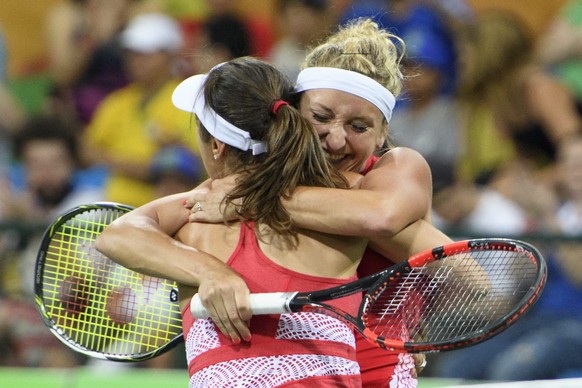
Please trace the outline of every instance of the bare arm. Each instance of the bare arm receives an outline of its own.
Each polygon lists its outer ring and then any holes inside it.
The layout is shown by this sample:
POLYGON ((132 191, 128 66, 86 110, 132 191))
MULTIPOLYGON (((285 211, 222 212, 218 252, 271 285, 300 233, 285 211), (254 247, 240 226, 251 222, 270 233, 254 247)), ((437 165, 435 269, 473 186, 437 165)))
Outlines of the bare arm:
POLYGON ((389 258, 394 262, 404 261, 410 257, 425 250, 430 249, 453 242, 453 240, 426 220, 418 220, 405 228, 389 239, 382 237, 378 237, 374 238, 369 241, 369 247, 384 256, 389 258))
POLYGON ((407 148, 398 148, 389 152, 377 163, 376 167, 363 178, 358 190, 343 190, 307 187, 300 188, 285 205, 295 221, 299 226, 323 232, 345 235, 363 236, 372 238, 381 236, 385 238, 393 236, 411 223, 429 216, 432 192, 432 183, 430 170, 424 158, 415 151, 407 148))
POLYGON ((204 258, 204 254, 193 248, 180 243, 172 238, 177 231, 187 221, 187 212, 181 204, 187 194, 183 193, 156 200, 148 204, 136 209, 116 220, 105 229, 96 240, 96 248, 111 259, 128 268, 147 275, 167 278, 191 286, 198 286, 204 266, 213 264, 216 259, 212 257, 204 258), (200 259, 195 261, 191 260, 192 256, 200 259))
MULTIPOLYGON (((350 172, 345 173, 356 190, 349 190, 315 187, 301 187, 296 190, 290 199, 282 201, 299 227, 326 233, 373 238, 374 237, 391 237, 413 222, 422 219, 430 220, 430 215, 432 192, 432 181, 430 169, 424 158, 418 153, 408 148, 396 148, 382 157, 373 170, 364 177, 350 172)), ((196 193, 187 200, 190 207, 197 202, 201 202, 203 212, 193 208, 189 218, 191 222, 222 222, 225 209, 221 205, 224 197, 234 185, 234 178, 213 181, 209 192, 196 193)), ((229 219, 235 216, 231 208, 226 210, 229 219)))
POLYGON ((232 338, 234 342, 250 338, 250 332, 246 323, 250 318, 250 308, 248 304, 249 291, 243 279, 223 262, 215 257, 175 240, 171 237, 187 222, 188 210, 184 208, 183 202, 192 192, 174 195, 156 200, 133 211, 116 220, 106 228, 96 240, 96 248, 116 262, 128 268, 148 275, 170 279, 186 286, 197 288, 213 320, 224 334, 232 338))

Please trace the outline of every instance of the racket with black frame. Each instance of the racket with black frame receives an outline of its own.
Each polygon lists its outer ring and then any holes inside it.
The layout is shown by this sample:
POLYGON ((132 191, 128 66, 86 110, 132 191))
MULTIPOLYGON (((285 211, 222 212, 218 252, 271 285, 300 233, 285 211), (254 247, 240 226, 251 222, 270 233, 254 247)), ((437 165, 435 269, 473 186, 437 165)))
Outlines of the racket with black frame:
MULTIPOLYGON (((380 272, 347 284, 327 289, 309 292, 288 292, 252 294, 250 301, 253 314, 272 314, 310 312, 328 315, 339 319, 354 327, 364 337, 381 347, 410 353, 433 352, 455 349, 479 343, 496 335, 508 327, 533 306, 540 295, 546 282, 546 266, 544 258, 535 247, 525 242, 508 239, 473 239, 453 243, 425 251, 380 272), (353 316, 326 303, 359 292, 365 292, 357 316, 353 316)), ((208 314, 197 293, 191 300, 191 314, 197 318, 207 318, 208 314)))
POLYGON ((97 237, 113 220, 132 210, 129 206, 108 202, 102 202, 75 207, 58 218, 45 232, 38 252, 35 271, 35 297, 37 306, 46 325, 57 338, 74 350, 91 357, 116 361, 140 361, 152 358, 164 353, 183 341, 182 332, 182 322, 178 301, 176 284, 170 281, 137 273, 114 262, 96 250, 94 244, 97 237))

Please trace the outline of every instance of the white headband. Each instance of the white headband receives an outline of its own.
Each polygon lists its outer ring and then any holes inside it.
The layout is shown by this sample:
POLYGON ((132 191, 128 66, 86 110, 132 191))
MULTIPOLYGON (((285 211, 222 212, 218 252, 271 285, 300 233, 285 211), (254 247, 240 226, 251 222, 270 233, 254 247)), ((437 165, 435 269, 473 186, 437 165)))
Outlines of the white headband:
POLYGON ((172 97, 173 104, 179 109, 188 112, 193 112, 209 133, 217 139, 229 145, 244 151, 251 149, 253 154, 256 155, 267 152, 267 146, 265 142, 251 139, 250 133, 239 128, 230 123, 220 116, 206 104, 203 91, 203 86, 209 74, 199 74, 186 79, 179 84, 174 91, 172 97))
POLYGON ((349 93, 365 99, 377 107, 382 113, 387 121, 390 120, 395 104, 395 98, 393 94, 381 84, 369 77, 357 72, 337 68, 321 67, 311 67, 303 70, 299 73, 295 88, 296 92, 301 92, 313 89, 333 89, 349 93))

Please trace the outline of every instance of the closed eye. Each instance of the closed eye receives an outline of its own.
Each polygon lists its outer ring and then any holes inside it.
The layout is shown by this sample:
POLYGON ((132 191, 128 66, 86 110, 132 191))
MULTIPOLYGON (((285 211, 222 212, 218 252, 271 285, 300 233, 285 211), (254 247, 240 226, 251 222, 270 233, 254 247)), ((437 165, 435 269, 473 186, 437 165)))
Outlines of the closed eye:
POLYGON ((370 128, 366 125, 360 125, 352 124, 353 129, 357 132, 365 132, 370 128))
POLYGON ((323 115, 313 112, 312 116, 315 121, 323 123, 328 122, 330 119, 330 117, 326 115, 323 115))
POLYGON ((366 122, 362 122, 361 120, 356 120, 358 121, 352 121, 350 124, 354 131, 360 133, 368 131, 370 127, 366 122))

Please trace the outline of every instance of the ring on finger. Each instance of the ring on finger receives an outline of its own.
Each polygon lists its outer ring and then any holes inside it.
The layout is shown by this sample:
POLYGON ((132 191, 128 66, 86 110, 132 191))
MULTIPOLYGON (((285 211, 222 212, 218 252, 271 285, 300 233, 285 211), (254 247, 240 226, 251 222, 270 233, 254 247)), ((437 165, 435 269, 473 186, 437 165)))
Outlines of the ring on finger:
POLYGON ((198 201, 194 204, 193 208, 194 212, 197 212, 202 211, 202 206, 200 202, 198 201))

